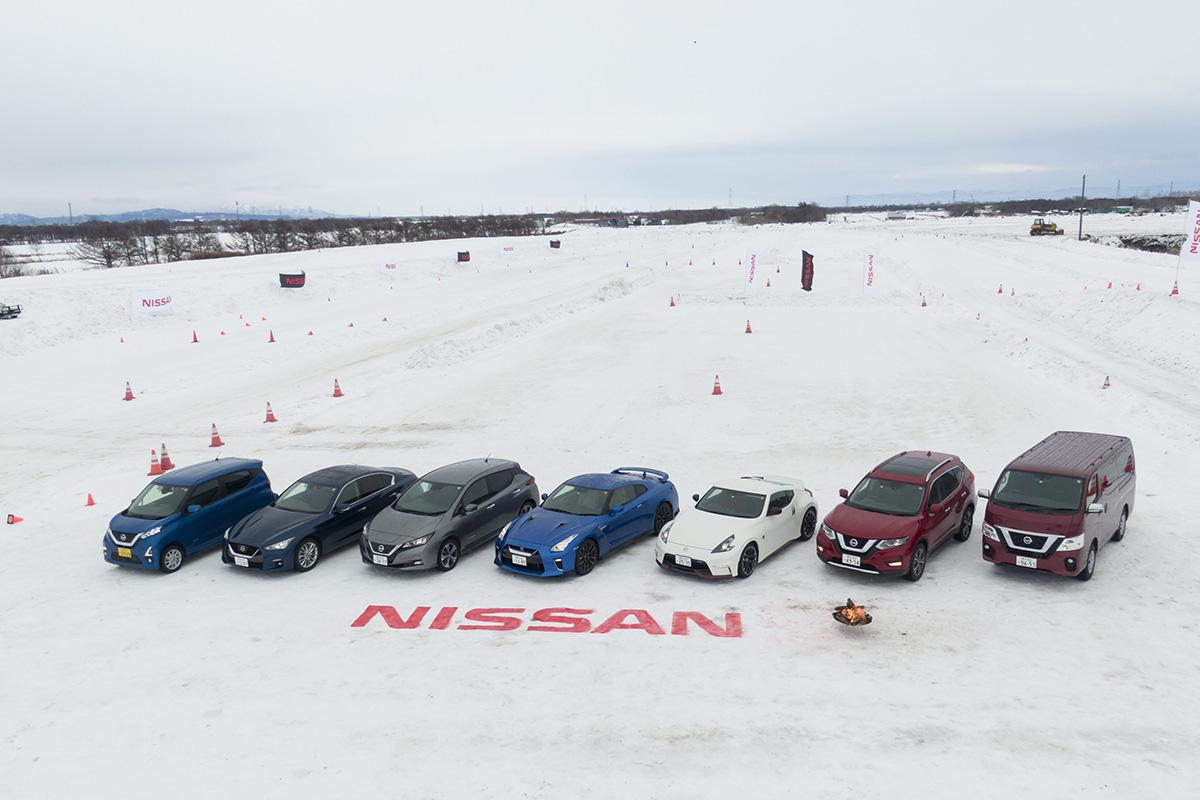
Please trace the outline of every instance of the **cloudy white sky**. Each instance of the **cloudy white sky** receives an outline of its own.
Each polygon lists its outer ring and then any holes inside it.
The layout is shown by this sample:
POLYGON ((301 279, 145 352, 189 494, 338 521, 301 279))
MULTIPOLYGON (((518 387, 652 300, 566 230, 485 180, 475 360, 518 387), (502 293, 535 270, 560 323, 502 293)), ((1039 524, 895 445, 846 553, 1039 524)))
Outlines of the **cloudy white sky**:
POLYGON ((1042 193, 1076 186, 1084 172, 1095 191, 1200 185, 1200 63, 1183 32, 1200 24, 1200 9, 1185 0, 946 2, 653 2, 376 2, 307 0, 39 2, 0 0, 0 211, 57 215, 72 201, 77 215, 164 206, 193 210, 311 206, 341 213, 491 212, 593 207, 625 209, 725 205, 730 188, 737 205, 946 190, 1042 193))

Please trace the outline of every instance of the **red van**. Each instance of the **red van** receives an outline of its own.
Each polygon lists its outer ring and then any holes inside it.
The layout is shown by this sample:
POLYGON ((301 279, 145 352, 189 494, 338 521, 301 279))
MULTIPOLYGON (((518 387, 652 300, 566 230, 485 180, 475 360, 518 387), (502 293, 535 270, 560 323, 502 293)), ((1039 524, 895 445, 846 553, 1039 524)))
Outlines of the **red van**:
POLYGON ((1135 461, 1130 438, 1098 433, 1056 431, 1011 462, 1002 472, 992 491, 980 490, 979 496, 989 500, 984 518, 982 552, 984 560, 1089 580, 1094 574, 1098 550, 1109 541, 1122 541, 1133 506, 1136 480, 1135 461))

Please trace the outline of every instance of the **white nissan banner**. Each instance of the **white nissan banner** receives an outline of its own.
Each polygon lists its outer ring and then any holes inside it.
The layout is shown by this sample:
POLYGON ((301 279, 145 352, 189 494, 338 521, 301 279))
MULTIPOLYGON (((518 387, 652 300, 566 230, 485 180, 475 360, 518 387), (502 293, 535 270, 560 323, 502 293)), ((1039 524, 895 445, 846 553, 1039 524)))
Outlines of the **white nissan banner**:
POLYGON ((385 275, 394 276, 397 274, 397 264, 393 263, 385 263, 381 265, 381 270, 385 275))
POLYGON ((864 260, 863 279, 864 290, 876 288, 876 275, 875 254, 867 254, 864 260))
POLYGON ((1200 202, 1193 200, 1189 201, 1186 232, 1185 237, 1180 253, 1181 262, 1200 263, 1200 202))
POLYGON ((131 297, 131 315, 144 314, 172 314, 174 309, 174 302, 170 291, 164 290, 143 289, 135 291, 131 297))

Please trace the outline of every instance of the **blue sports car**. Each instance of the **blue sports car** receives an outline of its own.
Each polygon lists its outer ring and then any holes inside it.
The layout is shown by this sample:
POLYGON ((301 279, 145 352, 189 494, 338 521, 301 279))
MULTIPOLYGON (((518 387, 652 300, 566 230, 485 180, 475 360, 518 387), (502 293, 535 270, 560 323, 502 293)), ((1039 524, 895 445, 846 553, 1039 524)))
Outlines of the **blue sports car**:
POLYGON ((678 513, 678 494, 667 473, 643 467, 621 467, 609 473, 586 474, 569 479, 548 495, 542 494, 543 504, 504 527, 496 541, 494 563, 504 570, 543 577, 559 576, 572 572, 578 575, 590 574, 600 558, 616 548, 646 534, 655 534, 678 513))
POLYGON ((304 572, 312 569, 325 554, 358 541, 360 533, 369 521, 415 481, 416 475, 404 469, 343 465, 321 469, 296 481, 273 502, 249 515, 226 530, 222 559, 225 564, 262 571, 289 570, 304 572))

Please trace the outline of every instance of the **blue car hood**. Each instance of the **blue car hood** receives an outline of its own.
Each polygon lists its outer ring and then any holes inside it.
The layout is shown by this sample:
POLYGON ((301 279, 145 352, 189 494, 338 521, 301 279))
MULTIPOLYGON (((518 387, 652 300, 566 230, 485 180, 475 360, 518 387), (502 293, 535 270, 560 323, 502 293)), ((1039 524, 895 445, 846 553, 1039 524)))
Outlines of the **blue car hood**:
POLYGON ((287 535, 296 535, 300 529, 307 529, 324 518, 325 514, 312 514, 283 510, 273 506, 266 506, 254 512, 235 525, 230 537, 230 541, 257 547, 261 547, 287 535))
POLYGON ((518 518, 509 530, 506 539, 510 537, 531 544, 551 546, 571 535, 591 530, 603 521, 606 517, 580 516, 537 508, 518 518))
POLYGON ((109 527, 114 533, 136 534, 144 532, 158 526, 166 527, 178 519, 181 515, 177 513, 156 520, 144 519, 127 516, 122 513, 116 515, 110 520, 109 527))

